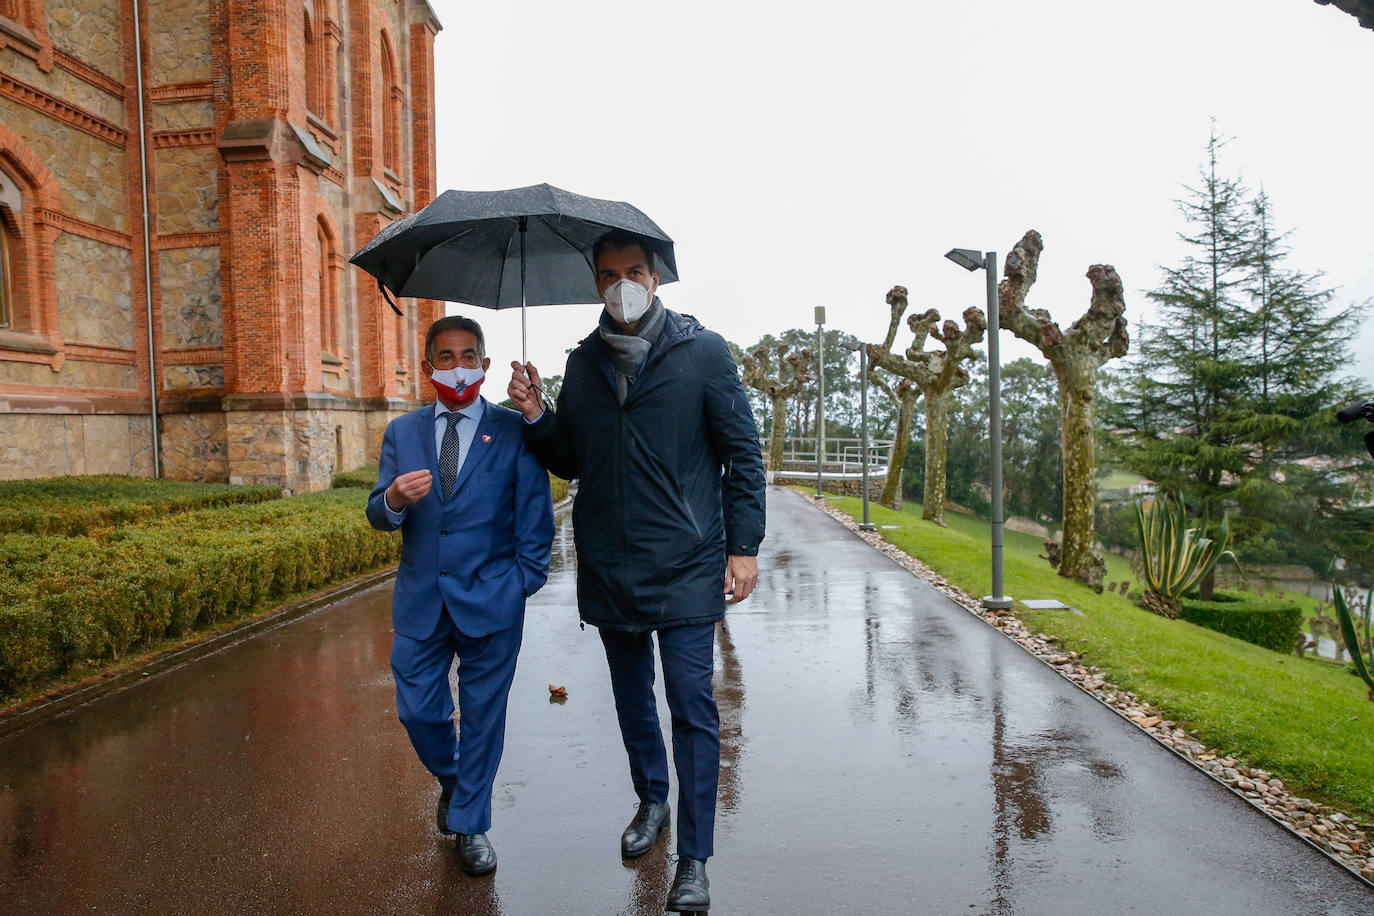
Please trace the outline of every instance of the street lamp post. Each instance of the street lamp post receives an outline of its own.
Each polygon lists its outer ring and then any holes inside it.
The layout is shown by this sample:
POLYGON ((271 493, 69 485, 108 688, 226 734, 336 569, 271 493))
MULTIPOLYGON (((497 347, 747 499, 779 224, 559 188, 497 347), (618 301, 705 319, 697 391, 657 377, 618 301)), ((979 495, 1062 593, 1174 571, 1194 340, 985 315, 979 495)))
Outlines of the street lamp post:
POLYGON ((955 248, 944 256, 970 271, 982 268, 986 274, 988 332, 989 422, 991 477, 991 540, 992 594, 981 599, 984 607, 990 609, 1005 609, 1012 607, 1013 599, 1004 594, 1003 555, 1003 498, 1000 387, 999 320, 999 305, 997 293, 997 259, 995 251, 988 251, 981 255, 975 250, 955 248))
POLYGON ((869 454, 868 421, 867 416, 867 345, 858 341, 853 348, 859 353, 861 386, 861 464, 863 520, 859 526, 860 530, 870 531, 877 529, 870 519, 869 454))
POLYGON ((818 369, 817 461, 816 493, 814 498, 819 500, 824 498, 822 473, 823 469, 825 434, 824 406, 825 402, 823 335, 823 327, 825 319, 825 306, 816 306, 815 311, 818 369))

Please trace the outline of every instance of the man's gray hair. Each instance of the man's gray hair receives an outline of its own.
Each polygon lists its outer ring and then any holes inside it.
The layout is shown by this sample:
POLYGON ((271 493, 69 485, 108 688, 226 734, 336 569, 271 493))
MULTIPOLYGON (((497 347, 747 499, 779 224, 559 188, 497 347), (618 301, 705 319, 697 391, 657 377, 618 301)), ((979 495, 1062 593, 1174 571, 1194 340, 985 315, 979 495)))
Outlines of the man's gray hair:
POLYGON ((450 331, 466 331, 473 334, 476 340, 479 360, 486 357, 484 336, 481 326, 474 320, 461 316, 446 316, 435 321, 428 329, 425 340, 425 359, 433 365, 435 356, 434 347, 434 341, 439 334, 450 331))

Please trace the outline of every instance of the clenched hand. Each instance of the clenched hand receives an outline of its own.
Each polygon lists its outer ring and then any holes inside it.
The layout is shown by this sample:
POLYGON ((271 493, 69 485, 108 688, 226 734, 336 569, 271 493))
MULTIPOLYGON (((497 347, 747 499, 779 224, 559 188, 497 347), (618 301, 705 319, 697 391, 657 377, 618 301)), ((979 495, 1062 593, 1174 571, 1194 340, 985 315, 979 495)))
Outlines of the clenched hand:
POLYGON ((394 479, 385 494, 387 505, 394 511, 398 511, 418 501, 428 494, 432 487, 432 476, 429 470, 423 469, 403 474, 394 479))
POLYGON ((748 597, 756 586, 758 575, 757 558, 752 556, 731 555, 727 556, 727 568, 724 580, 724 591, 729 597, 727 604, 738 603, 748 597))

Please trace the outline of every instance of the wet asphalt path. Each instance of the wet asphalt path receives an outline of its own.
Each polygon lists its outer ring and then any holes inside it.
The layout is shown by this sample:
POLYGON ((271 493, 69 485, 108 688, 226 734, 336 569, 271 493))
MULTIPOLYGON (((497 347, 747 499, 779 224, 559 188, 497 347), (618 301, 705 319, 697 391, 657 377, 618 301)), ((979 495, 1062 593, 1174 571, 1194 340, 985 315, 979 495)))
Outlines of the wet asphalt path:
MULTIPOLYGON (((729 614, 716 661, 724 757, 715 857, 709 865, 715 914, 1122 913, 1372 913, 1374 897, 1361 883, 1227 793, 789 491, 771 490, 760 589, 729 614)), ((636 863, 621 863, 617 841, 634 803, 599 639, 575 624, 571 529, 565 520, 555 545, 556 573, 530 605, 491 833, 501 864, 492 878, 468 879, 431 825, 437 788, 414 758, 395 716, 388 665, 390 584, 0 740, 0 913, 450 913, 461 914, 659 914, 671 872, 671 838, 636 863), (549 683, 568 687, 566 703, 550 702, 549 683)))

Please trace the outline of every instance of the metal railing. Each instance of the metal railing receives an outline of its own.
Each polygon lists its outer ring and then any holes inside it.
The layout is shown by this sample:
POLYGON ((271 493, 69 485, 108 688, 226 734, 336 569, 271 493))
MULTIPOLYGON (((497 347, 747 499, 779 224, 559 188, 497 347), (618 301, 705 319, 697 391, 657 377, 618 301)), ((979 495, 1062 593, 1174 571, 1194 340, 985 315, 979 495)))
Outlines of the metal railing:
MULTIPOLYGON (((832 438, 827 436, 824 441, 824 452, 821 469, 825 476, 861 477, 866 456, 870 476, 885 474, 890 463, 894 445, 894 440, 870 440, 866 454, 860 438, 832 438)), ((788 472, 815 474, 817 469, 817 437, 789 437, 783 440, 783 469, 788 472)), ((770 452, 772 442, 766 438, 762 443, 764 452, 770 452)))

